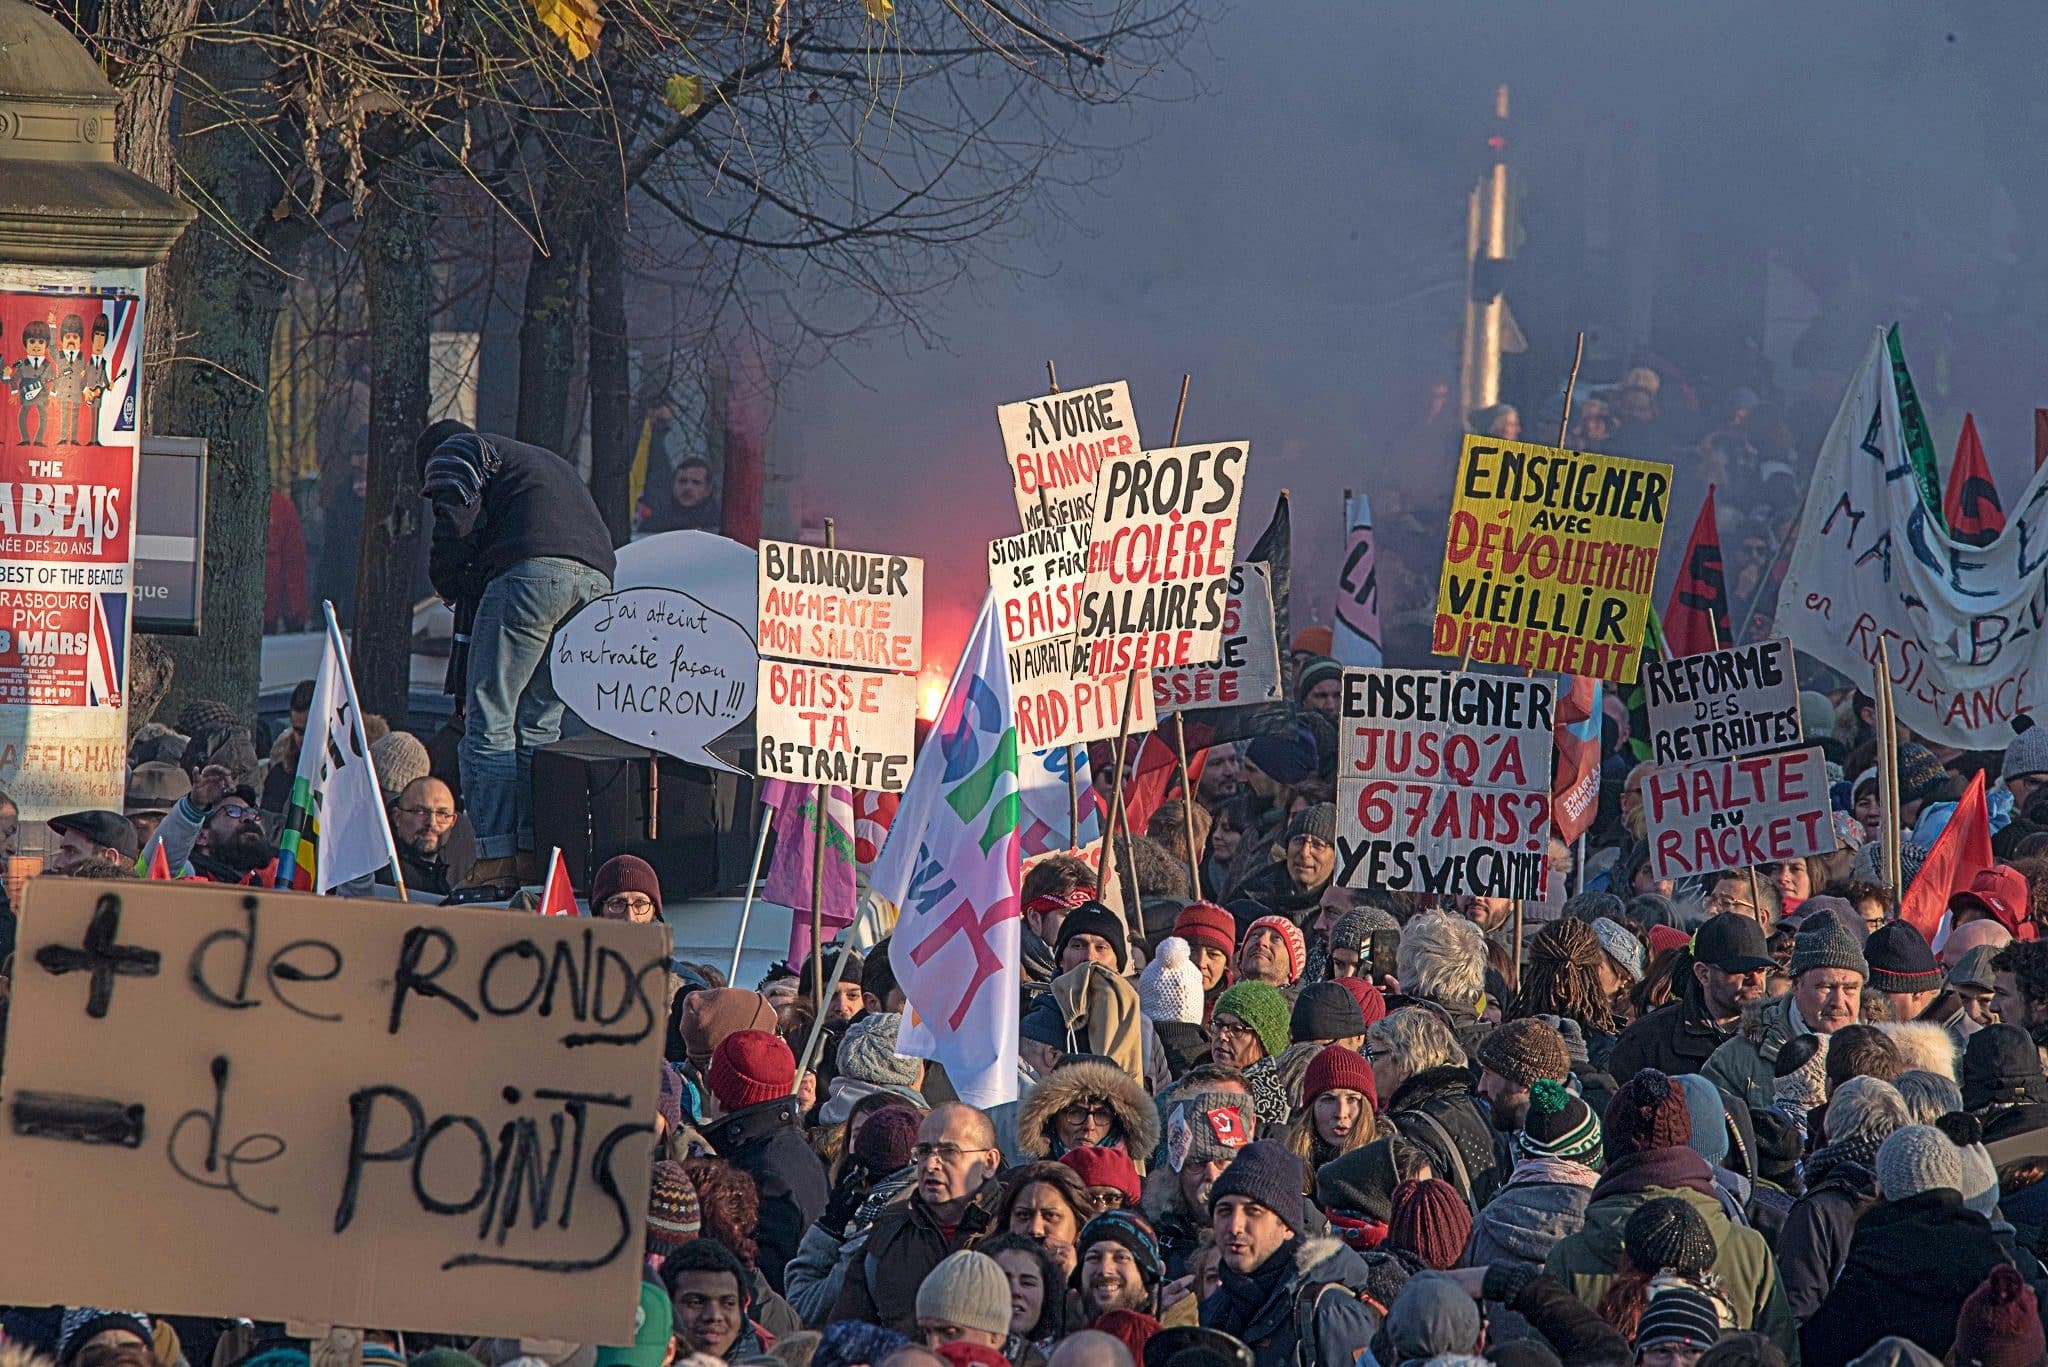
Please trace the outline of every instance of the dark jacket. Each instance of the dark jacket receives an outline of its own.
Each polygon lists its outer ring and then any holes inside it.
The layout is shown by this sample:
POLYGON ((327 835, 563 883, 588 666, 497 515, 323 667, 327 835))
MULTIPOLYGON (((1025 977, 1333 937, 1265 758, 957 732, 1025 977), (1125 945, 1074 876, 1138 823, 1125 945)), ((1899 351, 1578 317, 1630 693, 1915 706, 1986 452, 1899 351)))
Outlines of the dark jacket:
POLYGON ((429 572, 435 591, 447 600, 475 599, 489 580, 521 561, 536 557, 561 557, 582 563, 609 577, 616 569, 611 535, 589 491, 574 466, 554 452, 497 435, 471 433, 462 428, 421 460, 423 491, 434 507, 429 572))
POLYGON ((1207 1060, 1210 1052, 1209 1032, 1200 1024, 1175 1021, 1154 1021, 1154 1031, 1166 1056, 1170 1076, 1176 1080, 1198 1064, 1207 1060))
POLYGON ((1316 1295, 1309 1315, 1317 1338, 1315 1350, 1304 1355, 1309 1362, 1338 1364, 1355 1362, 1371 1342, 1384 1317, 1356 1294, 1368 1285, 1368 1268, 1358 1254, 1333 1238, 1297 1239, 1274 1253, 1273 1258, 1291 1258, 1291 1268, 1256 1307, 1239 1304, 1227 1286, 1210 1295, 1200 1307, 1200 1324, 1229 1333, 1254 1351, 1256 1367, 1295 1367, 1301 1340, 1298 1298, 1317 1287, 1331 1288, 1316 1295))
POLYGON ((830 1194, 823 1166, 800 1130, 796 1099, 792 1096, 747 1107, 729 1114, 706 1127, 706 1135, 720 1156, 755 1179, 760 1195, 760 1222, 755 1234, 759 1246, 758 1263, 779 1295, 783 1291, 784 1269, 797 1252, 804 1230, 823 1213, 830 1194))
POLYGON ((1655 1009, 1622 1031, 1611 1049, 1607 1071, 1619 1082, 1626 1082, 1644 1067, 1654 1068, 1673 1076, 1700 1072, 1707 1060, 1730 1036, 1717 1030, 1706 1017, 1695 988, 1677 1000, 1655 1009))
POLYGON ((1304 891, 1295 886, 1283 860, 1276 860, 1252 873, 1227 895, 1225 902, 1256 901, 1273 913, 1281 915, 1299 924, 1319 902, 1328 885, 1328 880, 1312 889, 1304 891))
POLYGON ((1859 1162, 1845 1161, 1833 1164, 1812 1180, 1807 1193, 1793 1206, 1775 1246, 1781 1275, 1794 1320, 1803 1325, 1826 1299, 1845 1262, 1858 1216, 1878 1201, 1878 1191, 1873 1173, 1859 1162))
POLYGON ((1630 1364, 1635 1360, 1627 1339, 1557 1280, 1529 1266, 1512 1264, 1490 1265, 1483 1283, 1483 1300, 1499 1304, 1523 1319, 1557 1355, 1563 1367, 1604 1367, 1630 1364))
POLYGON ((1199 1248, 1206 1225, 1198 1221, 1185 1202, 1180 1187, 1179 1174, 1169 1164, 1161 1163, 1143 1178, 1139 1210, 1152 1225, 1166 1269, 1166 1280, 1173 1280, 1187 1274, 1189 1260, 1199 1248))
POLYGON ((1492 1127, 1474 1100, 1471 1071, 1461 1066, 1449 1065, 1420 1072, 1405 1080, 1383 1107, 1384 1116, 1400 1136, 1420 1144, 1432 1155, 1431 1166, 1435 1175, 1457 1186, 1455 1170, 1435 1129, 1415 1115, 1423 1113, 1456 1142, 1471 1186, 1470 1199, 1475 1207, 1483 1206, 1499 1185, 1500 1177, 1492 1127))
POLYGON ((949 1238, 915 1188, 877 1215, 864 1244, 847 1255, 852 1259, 828 1320, 851 1319, 877 1323, 910 1337, 916 1335, 916 1292, 926 1275, 950 1253, 970 1246, 994 1227, 1003 1190, 1002 1182, 992 1176, 974 1197, 949 1238))
POLYGON ((1961 1303, 2005 1257, 1986 1218, 1965 1208, 1956 1190, 1940 1189, 1873 1206, 1857 1221, 1846 1262, 1829 1296, 1800 1330, 1803 1367, 1841 1367, 1888 1334, 1907 1338, 1940 1358, 1952 1347, 1961 1303))
POLYGON ((1987 1144, 2048 1128, 2048 1103, 2023 1102, 1986 1108, 1975 1113, 1983 1123, 1983 1140, 1987 1144))

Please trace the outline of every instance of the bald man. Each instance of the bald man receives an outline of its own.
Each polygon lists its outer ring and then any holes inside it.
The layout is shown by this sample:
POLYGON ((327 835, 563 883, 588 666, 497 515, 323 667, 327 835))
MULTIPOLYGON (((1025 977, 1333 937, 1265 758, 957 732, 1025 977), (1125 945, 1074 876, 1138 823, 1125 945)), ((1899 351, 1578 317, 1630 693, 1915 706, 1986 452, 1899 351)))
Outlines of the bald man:
POLYGON ((1070 1335, 1060 1342, 1048 1361, 1048 1367, 1136 1367, 1133 1355, 1122 1341, 1104 1332, 1093 1330, 1084 1330, 1070 1335))
MULTIPOLYGON (((459 818, 454 793, 444 781, 430 776, 409 783, 392 803, 388 813, 393 837, 408 890, 445 896, 465 882, 474 853, 464 860, 452 846, 459 818)), ((377 880, 388 885, 391 881, 388 868, 377 880)))
POLYGON ((1003 1187, 996 1175, 1003 1163, 993 1124, 985 1113, 957 1101, 936 1106, 921 1124, 911 1158, 917 1181, 909 1201, 890 1204, 873 1222, 865 1248, 850 1265, 830 1319, 850 1318, 877 1323, 910 1337, 916 1333, 916 1291, 926 1275, 949 1254, 972 1243, 994 1227, 1003 1187))
POLYGON ((1970 950, 1980 945, 1987 945, 1995 950, 2003 947, 2013 939, 2011 933, 1996 920, 1988 918, 1968 921, 1955 925, 1944 942, 1937 957, 1944 969, 1953 969, 1970 950))

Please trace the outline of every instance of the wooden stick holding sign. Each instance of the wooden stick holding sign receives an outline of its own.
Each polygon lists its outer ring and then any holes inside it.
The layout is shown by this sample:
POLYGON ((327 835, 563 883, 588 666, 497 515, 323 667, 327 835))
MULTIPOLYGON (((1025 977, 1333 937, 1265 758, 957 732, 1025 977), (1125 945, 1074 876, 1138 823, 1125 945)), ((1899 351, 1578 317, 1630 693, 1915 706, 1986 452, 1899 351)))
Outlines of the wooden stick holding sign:
POLYGON ((1881 635, 1873 691, 1876 750, 1882 823, 1883 851, 1885 877, 1896 898, 1903 900, 1902 873, 1902 839, 1896 725, 1887 640, 1881 635))
MULTIPOLYGON (((829 786, 821 781, 815 786, 813 839, 814 843, 810 913, 812 974, 815 1004, 821 1020, 827 1012, 826 989, 823 955, 822 889, 824 870, 829 786)), ((827 516, 823 521, 825 548, 836 549, 836 521, 827 516)))
MULTIPOLYGON (((1066 778, 1069 825, 1069 850, 1078 850, 1078 792, 1077 788, 1078 746, 1070 745, 1066 747, 1066 778)), ((1049 358, 1046 363, 1049 393, 1058 394, 1060 390, 1054 361, 1049 358)), ((1038 490, 1041 510, 1049 526, 1051 521, 1050 499, 1045 485, 1041 483, 1038 490)))

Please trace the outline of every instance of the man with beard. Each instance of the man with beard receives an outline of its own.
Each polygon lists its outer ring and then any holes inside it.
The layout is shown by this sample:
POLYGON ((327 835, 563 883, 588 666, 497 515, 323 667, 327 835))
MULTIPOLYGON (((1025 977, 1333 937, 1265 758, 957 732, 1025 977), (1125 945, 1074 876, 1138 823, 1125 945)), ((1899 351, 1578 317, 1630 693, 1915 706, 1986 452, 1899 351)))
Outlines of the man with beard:
POLYGON ((1141 1216, 1126 1210, 1111 1210, 1093 1217, 1082 1229, 1076 1241, 1077 1265, 1072 1280, 1081 1297, 1082 1310, 1089 1326, 1111 1312, 1122 1308, 1153 1314, 1164 1269, 1160 1250, 1151 1228, 1141 1216))
POLYGON ((90 860, 100 859, 132 866, 139 848, 136 831, 129 819, 115 812, 97 810, 66 814, 47 821, 49 832, 58 839, 48 858, 47 871, 53 874, 63 874, 90 860))
MULTIPOLYGON (((1476 1093, 1488 1103, 1492 1128, 1501 1134, 1512 1135, 1521 1130, 1530 1105, 1531 1087, 1543 1079, 1563 1084, 1570 1076, 1570 1059, 1566 1043, 1559 1031, 1540 1020, 1524 1018, 1504 1023, 1488 1033, 1478 1045, 1477 1056, 1481 1071, 1476 1093)), ((1513 1158, 1503 1145, 1497 1145, 1511 1165, 1513 1158)))
POLYGON ((1768 972, 1774 967, 1762 929, 1753 916, 1725 912, 1706 921, 1692 939, 1690 972, 1679 998, 1655 1010, 1624 1030, 1614 1043, 1608 1072, 1622 1080, 1649 1066, 1673 1076, 1700 1072, 1715 1050, 1737 1031, 1744 1008, 1763 1002, 1768 972))
MULTIPOLYGON (((458 819, 454 794, 444 781, 430 776, 411 781, 389 807, 390 826, 407 889, 444 896, 463 885, 469 871, 467 860, 456 862, 449 840, 458 819)), ((379 873, 377 881, 388 885, 392 880, 388 869, 379 873)))
POLYGON ((267 887, 273 885, 278 848, 265 832, 262 817, 248 791, 236 787, 233 773, 224 765, 208 764, 194 777, 191 789, 161 821, 154 843, 161 843, 167 864, 179 879, 267 887))
POLYGON ((1257 1128, 1256 1108, 1248 1091, 1239 1080, 1232 1090, 1223 1090, 1223 1082, 1209 1079, 1167 1105, 1165 1161, 1145 1177, 1139 1206, 1153 1229, 1169 1277, 1186 1277, 1188 1262, 1198 1249, 1210 1218, 1209 1193, 1239 1151, 1251 1142, 1257 1128))

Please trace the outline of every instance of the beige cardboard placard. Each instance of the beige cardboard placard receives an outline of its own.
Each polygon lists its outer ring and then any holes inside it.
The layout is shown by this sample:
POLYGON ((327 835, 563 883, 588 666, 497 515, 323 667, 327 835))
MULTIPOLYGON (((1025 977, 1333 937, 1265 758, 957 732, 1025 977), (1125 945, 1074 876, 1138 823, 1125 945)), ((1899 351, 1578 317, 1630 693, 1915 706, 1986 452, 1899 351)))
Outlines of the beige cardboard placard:
POLYGON ((0 1206, 11 1246, 37 1250, 0 1265, 0 1303, 136 1305, 158 1312, 605 1343, 632 1342, 665 1012, 666 939, 660 926, 175 884, 44 878, 26 886, 0 1096, 0 1206))

